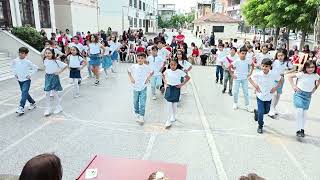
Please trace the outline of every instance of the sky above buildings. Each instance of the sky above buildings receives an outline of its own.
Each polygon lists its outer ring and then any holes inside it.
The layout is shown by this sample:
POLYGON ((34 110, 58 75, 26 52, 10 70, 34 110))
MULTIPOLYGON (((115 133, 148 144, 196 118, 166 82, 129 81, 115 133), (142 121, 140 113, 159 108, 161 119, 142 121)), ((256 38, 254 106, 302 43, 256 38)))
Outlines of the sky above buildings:
POLYGON ((167 4, 165 3, 172 4, 176 4, 176 9, 179 10, 183 11, 187 12, 185 11, 190 11, 190 8, 195 6, 198 1, 201 2, 204 0, 158 0, 158 3, 161 4, 167 4))

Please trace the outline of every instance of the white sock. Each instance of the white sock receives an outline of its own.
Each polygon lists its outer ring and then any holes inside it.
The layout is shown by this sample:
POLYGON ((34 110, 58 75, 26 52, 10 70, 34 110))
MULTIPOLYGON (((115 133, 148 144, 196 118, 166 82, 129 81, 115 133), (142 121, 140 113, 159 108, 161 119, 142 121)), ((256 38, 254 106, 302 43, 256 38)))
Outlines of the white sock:
POLYGON ((79 84, 78 83, 79 79, 75 78, 73 78, 74 94, 74 95, 78 95, 79 93, 79 84))
POLYGON ((56 91, 54 91, 54 95, 56 102, 56 107, 61 107, 61 99, 58 92, 56 91))
POLYGON ((301 108, 296 108, 296 119, 297 129, 298 131, 304 128, 302 127, 304 126, 303 124, 304 118, 304 114, 303 116, 304 112, 302 111, 305 111, 301 108))
POLYGON ((168 114, 168 119, 170 120, 173 115, 174 111, 173 107, 173 103, 171 102, 167 102, 168 114))
POLYGON ((172 107, 173 111, 172 116, 175 120, 176 117, 177 105, 179 103, 172 103, 172 107))
POLYGON ((46 107, 47 109, 45 110, 50 111, 51 107, 51 101, 50 103, 51 99, 51 96, 50 98, 51 91, 47 91, 45 92, 46 98, 46 107))

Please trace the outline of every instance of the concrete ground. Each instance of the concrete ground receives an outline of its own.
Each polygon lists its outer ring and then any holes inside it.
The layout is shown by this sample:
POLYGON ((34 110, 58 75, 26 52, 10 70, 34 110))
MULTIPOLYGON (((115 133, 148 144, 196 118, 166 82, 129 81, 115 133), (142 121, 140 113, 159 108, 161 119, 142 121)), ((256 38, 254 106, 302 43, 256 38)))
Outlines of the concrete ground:
MULTIPOLYGON (((188 94, 182 96, 182 100, 178 108, 177 121, 170 130, 163 129, 166 118, 165 100, 158 94, 158 101, 151 100, 150 89, 147 104, 146 122, 144 126, 137 125, 132 112, 132 93, 126 71, 130 64, 119 64, 117 73, 107 80, 103 78, 101 86, 93 86, 93 79, 85 79, 80 89, 81 97, 77 99, 72 99, 72 87, 66 73, 61 76, 64 89, 62 103, 64 110, 61 114, 44 117, 44 97, 43 86, 44 74, 40 72, 34 76, 31 93, 37 101, 38 108, 19 117, 15 113, 19 98, 18 84, 12 79, 0 82, 0 162, 0 174, 9 174, 18 175, 26 161, 40 153, 54 152, 61 158, 64 172, 63 180, 74 180, 88 162, 95 154, 99 154, 117 157, 160 161, 165 162, 185 164, 188 168, 187 180, 234 180, 243 175, 254 172, 267 179, 276 180, 319 180, 320 150, 320 113, 318 109, 320 101, 320 91, 316 92, 313 96, 311 108, 308 112, 306 131, 307 136, 303 139, 296 139, 295 130, 294 109, 292 103, 292 91, 287 82, 278 108, 281 113, 279 117, 275 120, 266 117, 265 133, 261 135, 256 133, 257 124, 253 119, 253 115, 241 109, 236 111, 232 110, 232 98, 221 93, 222 85, 215 84, 214 67, 203 67, 195 66, 191 74, 192 80, 187 86, 188 94)), ((255 108, 255 97, 250 89, 251 103, 255 108)))

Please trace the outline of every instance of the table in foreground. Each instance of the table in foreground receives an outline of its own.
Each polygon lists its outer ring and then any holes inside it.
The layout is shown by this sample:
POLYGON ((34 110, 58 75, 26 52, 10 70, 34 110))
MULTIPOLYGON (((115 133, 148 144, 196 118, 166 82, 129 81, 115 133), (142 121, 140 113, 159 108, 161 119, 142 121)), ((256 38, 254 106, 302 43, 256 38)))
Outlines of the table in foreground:
POLYGON ((170 180, 186 180, 187 169, 185 165, 169 163, 150 161, 142 160, 138 160, 119 158, 108 157, 96 155, 89 163, 76 180, 85 180, 86 169, 97 169, 97 177, 93 178, 95 180, 139 180, 148 179, 149 175, 155 172, 159 171, 164 172, 165 176, 170 180))

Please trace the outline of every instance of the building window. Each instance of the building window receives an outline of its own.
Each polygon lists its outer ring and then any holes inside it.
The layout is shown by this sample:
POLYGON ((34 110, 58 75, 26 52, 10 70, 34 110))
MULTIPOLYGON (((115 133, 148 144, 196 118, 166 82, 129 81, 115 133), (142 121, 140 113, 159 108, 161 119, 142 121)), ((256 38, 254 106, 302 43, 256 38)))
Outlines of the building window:
POLYGON ((133 27, 133 18, 131 17, 129 17, 129 23, 130 27, 133 27))
POLYGON ((141 29, 142 25, 142 19, 139 19, 139 26, 141 29))
POLYGON ((146 5, 147 4, 143 3, 143 11, 146 11, 146 5))
POLYGON ((139 0, 139 7, 140 11, 142 8, 142 4, 141 0, 139 0))
POLYGON ((9 0, 0 0, 0 27, 12 27, 12 21, 10 9, 10 5, 9 0))
POLYGON ((150 26, 151 27, 153 27, 153 21, 151 21, 150 26))
POLYGON ((134 8, 137 8, 137 0, 134 0, 134 8))
POLYGON ((132 6, 133 1, 132 3, 133 0, 129 0, 129 6, 133 7, 132 6))
POLYGON ((50 5, 49 0, 42 0, 40 1, 39 2, 39 9, 40 19, 40 23, 42 28, 51 28, 51 24, 50 9, 50 5))
POLYGON ((137 27, 137 18, 134 18, 134 27, 137 27))
POLYGON ((212 26, 212 31, 215 32, 224 32, 224 26, 212 26))
POLYGON ((163 8, 165 8, 165 5, 163 5, 163 8))
POLYGON ((19 6, 21 17, 22 26, 23 25, 28 25, 26 24, 33 26, 35 26, 34 13, 33 8, 33 4, 32 0, 19 0, 19 6))
POLYGON ((143 20, 143 26, 145 29, 146 25, 146 20, 143 20))

